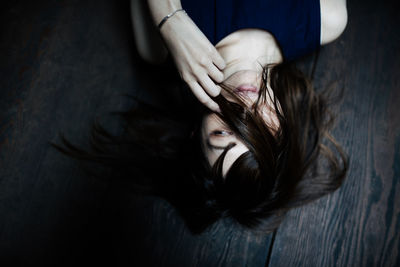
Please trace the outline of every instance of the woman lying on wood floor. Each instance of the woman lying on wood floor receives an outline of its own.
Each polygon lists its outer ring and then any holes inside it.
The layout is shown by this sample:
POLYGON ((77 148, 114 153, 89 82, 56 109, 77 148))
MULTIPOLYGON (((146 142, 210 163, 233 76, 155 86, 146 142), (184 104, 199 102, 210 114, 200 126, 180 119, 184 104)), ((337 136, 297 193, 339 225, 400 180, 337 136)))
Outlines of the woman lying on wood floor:
POLYGON ((63 137, 63 146, 51 144, 62 152, 79 159, 93 161, 107 167, 110 172, 102 172, 103 176, 130 179, 139 191, 163 197, 175 205, 194 233, 201 232, 220 218, 230 217, 243 226, 268 232, 277 228, 288 210, 313 201, 340 188, 348 169, 347 157, 330 133, 335 118, 329 111, 329 90, 317 92, 308 78, 295 66, 296 60, 337 39, 345 29, 347 22, 346 2, 333 0, 308 0, 304 1, 284 0, 207 0, 203 1, 183 0, 131 0, 132 21, 137 49, 144 61, 153 64, 163 64, 169 60, 173 61, 183 89, 192 92, 199 102, 185 102, 179 107, 161 110, 139 101, 128 111, 114 112, 125 121, 123 134, 117 136, 109 134, 98 122, 93 125, 92 150, 87 151, 74 146, 63 137))

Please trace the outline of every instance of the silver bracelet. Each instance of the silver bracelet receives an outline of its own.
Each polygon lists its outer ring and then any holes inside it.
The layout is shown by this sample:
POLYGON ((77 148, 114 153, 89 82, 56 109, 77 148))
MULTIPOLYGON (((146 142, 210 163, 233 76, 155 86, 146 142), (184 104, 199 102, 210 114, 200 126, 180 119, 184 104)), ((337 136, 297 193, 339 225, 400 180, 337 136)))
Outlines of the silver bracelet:
POLYGON ((161 26, 171 17, 176 13, 179 11, 183 11, 185 13, 187 12, 183 9, 178 9, 176 10, 164 17, 161 21, 158 26, 159 29, 161 29, 161 26))

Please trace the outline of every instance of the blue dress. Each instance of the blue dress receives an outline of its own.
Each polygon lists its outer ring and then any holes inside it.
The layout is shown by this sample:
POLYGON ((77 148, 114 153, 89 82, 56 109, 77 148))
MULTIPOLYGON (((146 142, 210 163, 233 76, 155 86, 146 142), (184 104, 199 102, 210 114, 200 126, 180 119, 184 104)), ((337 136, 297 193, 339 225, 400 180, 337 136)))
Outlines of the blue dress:
POLYGON ((320 30, 321 26, 320 9, 320 4, 319 0, 181 0, 182 6, 190 17, 213 44, 215 45, 226 36, 237 30, 245 28, 260 28, 268 31, 275 37, 281 49, 285 60, 293 60, 310 53, 319 48, 320 44, 320 30))

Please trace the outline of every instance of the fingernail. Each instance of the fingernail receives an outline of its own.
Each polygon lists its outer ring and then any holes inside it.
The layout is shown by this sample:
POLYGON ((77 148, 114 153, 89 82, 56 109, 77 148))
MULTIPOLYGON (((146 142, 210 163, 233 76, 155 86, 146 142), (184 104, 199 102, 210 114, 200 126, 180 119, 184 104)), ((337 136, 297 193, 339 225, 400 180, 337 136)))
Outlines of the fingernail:
POLYGON ((220 92, 221 91, 216 89, 214 92, 213 97, 217 97, 220 93, 220 92))

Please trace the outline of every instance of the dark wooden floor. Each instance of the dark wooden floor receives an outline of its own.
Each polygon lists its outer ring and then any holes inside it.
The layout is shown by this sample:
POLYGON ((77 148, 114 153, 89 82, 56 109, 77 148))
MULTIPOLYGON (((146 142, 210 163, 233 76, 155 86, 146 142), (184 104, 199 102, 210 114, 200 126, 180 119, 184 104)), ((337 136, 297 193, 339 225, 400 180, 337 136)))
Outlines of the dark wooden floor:
MULTIPOLYGON (((28 266, 37 264, 57 266, 84 263, 91 265, 105 263, 111 266, 378 266, 400 266, 400 21, 394 1, 353 0, 348 2, 349 22, 345 32, 337 41, 321 49, 320 53, 304 59, 300 64, 309 74, 314 69, 314 82, 320 89, 334 82, 340 87, 344 86, 344 98, 337 111, 338 123, 334 135, 350 156, 350 170, 345 184, 335 193, 307 206, 291 211, 278 230, 272 234, 253 233, 234 227, 222 220, 202 235, 192 235, 174 209, 164 200, 134 195, 121 184, 87 179, 75 162, 60 154, 48 145, 48 141, 59 141, 57 134, 61 131, 73 142, 85 144, 88 137, 89 126, 95 117, 116 110, 123 110, 131 104, 122 94, 129 93, 162 106, 173 97, 164 91, 156 91, 149 67, 142 64, 135 51, 130 22, 128 1, 108 1, 49 0, 45 1, 16 1, 2 6, 1 14, 0 67, 0 266, 28 266)), ((111 129, 118 129, 113 121, 105 118, 104 122, 111 129)))

